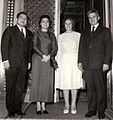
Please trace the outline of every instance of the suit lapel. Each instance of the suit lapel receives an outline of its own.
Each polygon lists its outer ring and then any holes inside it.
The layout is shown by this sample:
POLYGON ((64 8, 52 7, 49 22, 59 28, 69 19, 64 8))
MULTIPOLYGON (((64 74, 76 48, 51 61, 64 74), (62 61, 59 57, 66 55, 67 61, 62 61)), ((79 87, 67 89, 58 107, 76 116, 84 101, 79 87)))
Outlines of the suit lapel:
POLYGON ((20 38, 21 37, 21 33, 18 27, 17 28, 17 24, 15 27, 15 31, 16 31, 18 37, 20 38))
POLYGON ((102 27, 99 25, 93 34, 92 38, 93 37, 96 37, 98 35, 100 35, 98 34, 102 31, 102 27))
POLYGON ((90 27, 88 27, 86 33, 86 40, 88 45, 89 45, 91 33, 90 27))
MULTIPOLYGON (((22 37, 22 34, 17 25, 15 25, 15 30, 18 37, 21 40, 25 41, 26 38, 24 38, 22 37)), ((27 32, 26 32, 26 36, 27 36, 27 32)), ((27 31, 27 30, 26 31, 27 31)))

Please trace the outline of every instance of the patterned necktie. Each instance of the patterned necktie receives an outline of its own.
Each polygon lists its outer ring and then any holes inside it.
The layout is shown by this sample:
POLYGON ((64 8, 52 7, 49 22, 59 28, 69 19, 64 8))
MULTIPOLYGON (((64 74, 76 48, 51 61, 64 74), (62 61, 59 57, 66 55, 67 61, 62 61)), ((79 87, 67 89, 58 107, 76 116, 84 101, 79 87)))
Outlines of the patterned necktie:
POLYGON ((24 33, 22 27, 21 29, 22 37, 25 38, 24 33))

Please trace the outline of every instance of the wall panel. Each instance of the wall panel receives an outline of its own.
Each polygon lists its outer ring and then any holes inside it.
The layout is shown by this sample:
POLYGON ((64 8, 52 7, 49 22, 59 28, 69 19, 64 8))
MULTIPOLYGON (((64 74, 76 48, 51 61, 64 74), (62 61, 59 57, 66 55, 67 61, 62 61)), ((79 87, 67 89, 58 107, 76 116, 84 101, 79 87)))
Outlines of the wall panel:
POLYGON ((38 27, 38 25, 39 19, 41 15, 46 14, 50 16, 52 22, 51 27, 52 27, 52 31, 54 31, 54 23, 55 19, 54 21, 55 15, 55 0, 24 0, 24 9, 27 14, 28 14, 29 18, 28 25, 30 29, 34 32, 38 27))

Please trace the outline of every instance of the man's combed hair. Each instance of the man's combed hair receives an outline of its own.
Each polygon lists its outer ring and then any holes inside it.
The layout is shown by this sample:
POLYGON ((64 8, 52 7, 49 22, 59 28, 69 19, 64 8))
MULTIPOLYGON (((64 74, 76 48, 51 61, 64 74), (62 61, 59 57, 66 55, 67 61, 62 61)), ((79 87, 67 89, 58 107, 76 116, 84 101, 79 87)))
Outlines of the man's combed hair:
POLYGON ((26 13, 24 12, 19 12, 16 17, 19 18, 20 15, 23 14, 27 16, 28 17, 26 13))
POLYGON ((91 9, 93 10, 90 10, 87 12, 87 16, 89 16, 89 14, 94 13, 96 13, 99 17, 99 13, 97 9, 91 9))

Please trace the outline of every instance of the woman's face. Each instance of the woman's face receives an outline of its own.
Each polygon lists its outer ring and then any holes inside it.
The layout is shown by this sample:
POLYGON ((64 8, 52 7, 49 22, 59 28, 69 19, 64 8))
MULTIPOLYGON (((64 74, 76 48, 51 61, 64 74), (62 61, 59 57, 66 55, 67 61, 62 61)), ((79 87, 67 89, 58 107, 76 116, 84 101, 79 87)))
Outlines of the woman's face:
POLYGON ((65 21, 65 27, 66 31, 72 31, 72 21, 68 19, 65 21))
POLYGON ((48 29, 49 25, 49 21, 48 18, 42 18, 41 23, 40 24, 43 29, 48 29))

